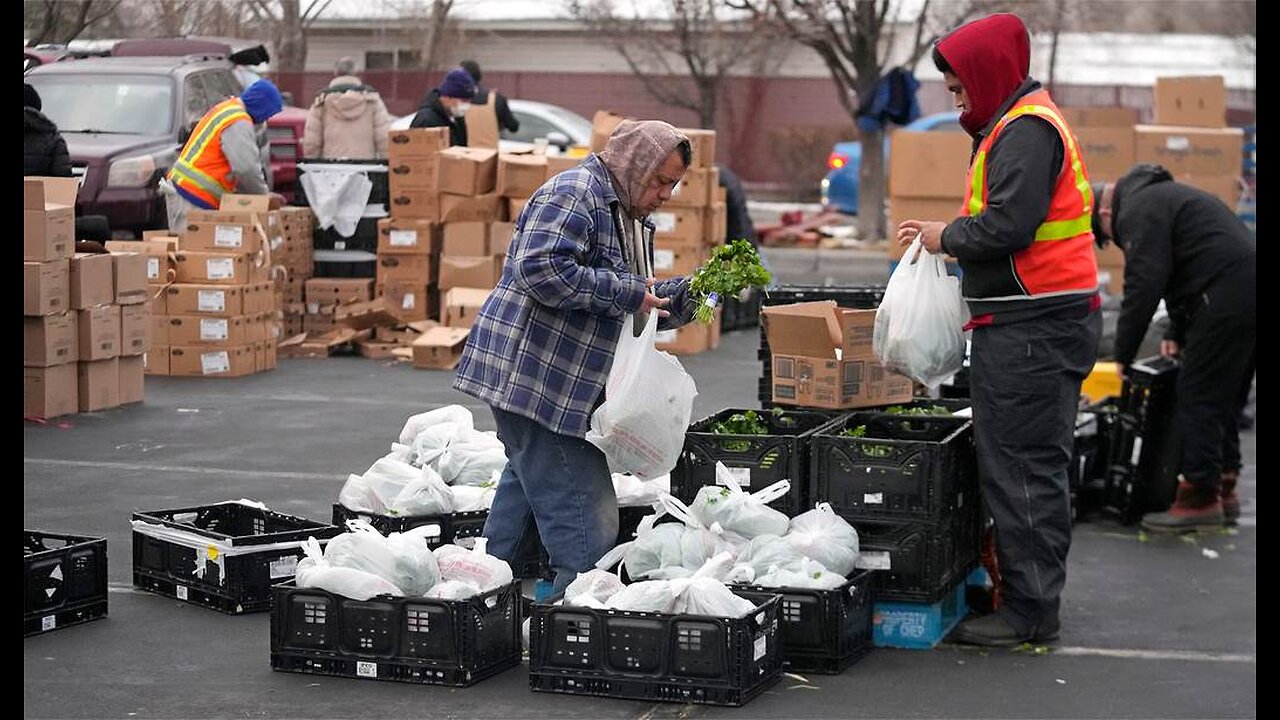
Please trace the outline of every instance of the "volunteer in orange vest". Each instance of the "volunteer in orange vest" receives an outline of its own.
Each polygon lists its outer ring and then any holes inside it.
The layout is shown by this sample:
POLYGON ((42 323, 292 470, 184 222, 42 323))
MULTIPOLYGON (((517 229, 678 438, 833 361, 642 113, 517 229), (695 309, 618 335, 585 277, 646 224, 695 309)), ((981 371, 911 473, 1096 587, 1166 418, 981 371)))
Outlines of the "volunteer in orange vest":
POLYGON ((963 621, 950 639, 989 647, 1053 641, 1059 637, 1059 608, 1071 538, 1068 474, 1080 385, 1095 362, 1101 327, 1091 220, 1093 197, 1077 141, 1047 92, 1029 74, 1030 48, 1027 28, 1015 14, 996 14, 964 25, 937 41, 932 56, 961 112, 960 124, 975 139, 964 204, 951 223, 906 220, 897 229, 899 244, 909 244, 919 233, 928 252, 954 255, 962 270, 962 291, 971 309, 971 402, 984 507, 994 521, 999 569, 1003 578, 1001 607, 997 612, 963 621))
POLYGON ((279 90, 269 80, 261 79, 248 86, 239 98, 233 97, 214 105, 196 125, 162 184, 168 210, 170 230, 179 231, 186 229, 186 215, 190 208, 217 209, 222 193, 266 194, 270 191, 263 165, 264 159, 257 142, 254 125, 263 125, 283 108, 279 90))

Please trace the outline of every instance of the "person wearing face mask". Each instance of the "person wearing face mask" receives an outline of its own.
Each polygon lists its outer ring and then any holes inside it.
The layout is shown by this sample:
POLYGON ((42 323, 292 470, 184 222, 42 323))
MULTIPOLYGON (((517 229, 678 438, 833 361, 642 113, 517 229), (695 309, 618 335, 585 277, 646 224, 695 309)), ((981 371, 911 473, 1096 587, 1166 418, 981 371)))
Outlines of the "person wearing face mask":
POLYGON ((284 106, 277 86, 262 78, 248 86, 239 97, 228 98, 212 107, 195 126, 173 166, 161 182, 161 189, 166 201, 170 231, 185 231, 187 213, 191 208, 217 209, 223 193, 267 194, 271 191, 266 179, 263 156, 259 148, 255 126, 262 126, 284 106))
POLYGON ((429 92, 424 98, 409 127, 413 128, 449 127, 451 146, 467 146, 467 133, 464 118, 471 105, 471 101, 475 92, 475 85, 470 75, 463 68, 453 68, 446 74, 439 87, 429 92))
POLYGON ((621 332, 635 332, 653 311, 660 314, 659 328, 674 328, 691 320, 697 304, 689 300, 689 278, 653 280, 653 224, 648 217, 665 203, 691 163, 691 141, 667 122, 626 120, 617 127, 604 150, 548 180, 533 194, 517 219, 501 279, 473 323, 453 387, 490 405, 508 458, 484 530, 489 553, 508 561, 521 559, 540 535, 555 573, 554 591, 563 590, 579 573, 587 570, 616 543, 618 527, 617 503, 605 455, 584 439, 593 410, 603 402, 605 385, 621 332))

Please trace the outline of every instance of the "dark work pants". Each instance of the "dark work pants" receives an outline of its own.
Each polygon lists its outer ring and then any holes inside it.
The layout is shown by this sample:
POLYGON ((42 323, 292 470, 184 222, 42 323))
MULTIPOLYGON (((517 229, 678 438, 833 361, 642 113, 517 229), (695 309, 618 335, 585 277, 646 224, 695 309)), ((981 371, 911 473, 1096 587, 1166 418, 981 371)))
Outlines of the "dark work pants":
POLYGON ((1020 633, 1031 633, 1042 620, 1056 619, 1066 576, 1066 560, 1071 540, 1068 474, 1081 383, 1094 366, 1101 329, 1101 313, 1093 312, 1084 317, 1036 318, 1011 324, 978 327, 973 332, 971 350, 972 385, 971 394, 977 454, 984 504, 995 524, 998 560, 1004 583, 1004 617, 1020 633))
POLYGON ((1212 487, 1222 471, 1238 469, 1240 463, 1238 425, 1242 404, 1241 387, 1246 389, 1253 371, 1256 336, 1256 266, 1249 264, 1215 281, 1203 295, 1201 306, 1191 315, 1185 334, 1177 385, 1177 425, 1182 441, 1182 475, 1189 481, 1203 488, 1212 487))

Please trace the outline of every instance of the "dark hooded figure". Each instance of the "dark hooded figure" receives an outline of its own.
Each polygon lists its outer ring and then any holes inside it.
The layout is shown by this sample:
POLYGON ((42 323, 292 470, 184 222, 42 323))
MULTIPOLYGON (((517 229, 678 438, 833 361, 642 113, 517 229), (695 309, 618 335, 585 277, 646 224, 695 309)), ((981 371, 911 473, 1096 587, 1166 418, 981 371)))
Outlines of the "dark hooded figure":
POLYGON ((42 113, 42 104, 38 92, 29 84, 24 83, 24 111, 25 117, 24 140, 24 176, 43 176, 70 177, 72 173, 71 164, 66 143, 54 122, 42 113))
POLYGON ((508 459, 498 483, 484 531, 488 553, 508 561, 525 559, 523 554, 539 536, 548 553, 558 592, 616 545, 619 520, 610 470, 603 452, 585 439, 594 409, 600 405, 621 333, 633 331, 629 317, 660 313, 659 329, 688 323, 697 307, 689 299, 689 277, 653 280, 653 223, 649 217, 665 203, 691 163, 691 141, 668 123, 625 121, 618 126, 602 152, 588 156, 579 166, 555 175, 536 190, 517 219, 500 282, 483 305, 471 329, 457 372, 454 387, 489 404, 508 459))
POLYGON ((1071 538, 1068 474, 1080 385, 1094 365, 1101 328, 1091 217, 1093 196, 1075 137, 1047 92, 1029 74, 1030 49, 1027 28, 1015 14, 997 14, 966 24, 937 41, 932 55, 962 113, 960 123, 975 141, 961 217, 947 223, 907 220, 897 230, 901 245, 919 237, 926 251, 956 256, 963 271, 962 290, 972 314, 971 370, 974 429, 984 506, 994 522, 1004 602, 998 612, 965 620, 951 636, 956 641, 995 647, 1055 640, 1059 635, 1059 608, 1071 538))

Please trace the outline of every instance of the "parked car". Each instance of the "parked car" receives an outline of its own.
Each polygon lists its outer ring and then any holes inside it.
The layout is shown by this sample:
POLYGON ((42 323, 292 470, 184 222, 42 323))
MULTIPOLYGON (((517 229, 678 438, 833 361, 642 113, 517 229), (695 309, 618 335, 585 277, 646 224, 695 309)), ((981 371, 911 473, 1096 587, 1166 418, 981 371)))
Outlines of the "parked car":
MULTIPOLYGON (((859 183, 862 150, 861 141, 846 141, 835 144, 827 162, 829 172, 821 182, 820 189, 822 205, 855 215, 858 211, 859 183)), ((896 132, 942 131, 964 131, 959 124, 959 112, 943 112, 922 117, 901 128, 896 132)), ((890 143, 886 134, 884 155, 887 163, 890 143)))
MULTIPOLYGON (((552 104, 535 101, 508 99, 509 108, 520 123, 519 132, 512 133, 504 128, 500 130, 500 151, 513 152, 532 148, 537 140, 545 138, 548 142, 548 154, 567 153, 572 146, 589 146, 591 139, 591 121, 572 111, 552 104)), ((391 129, 408 129, 415 114, 410 114, 392 121, 391 129)))

